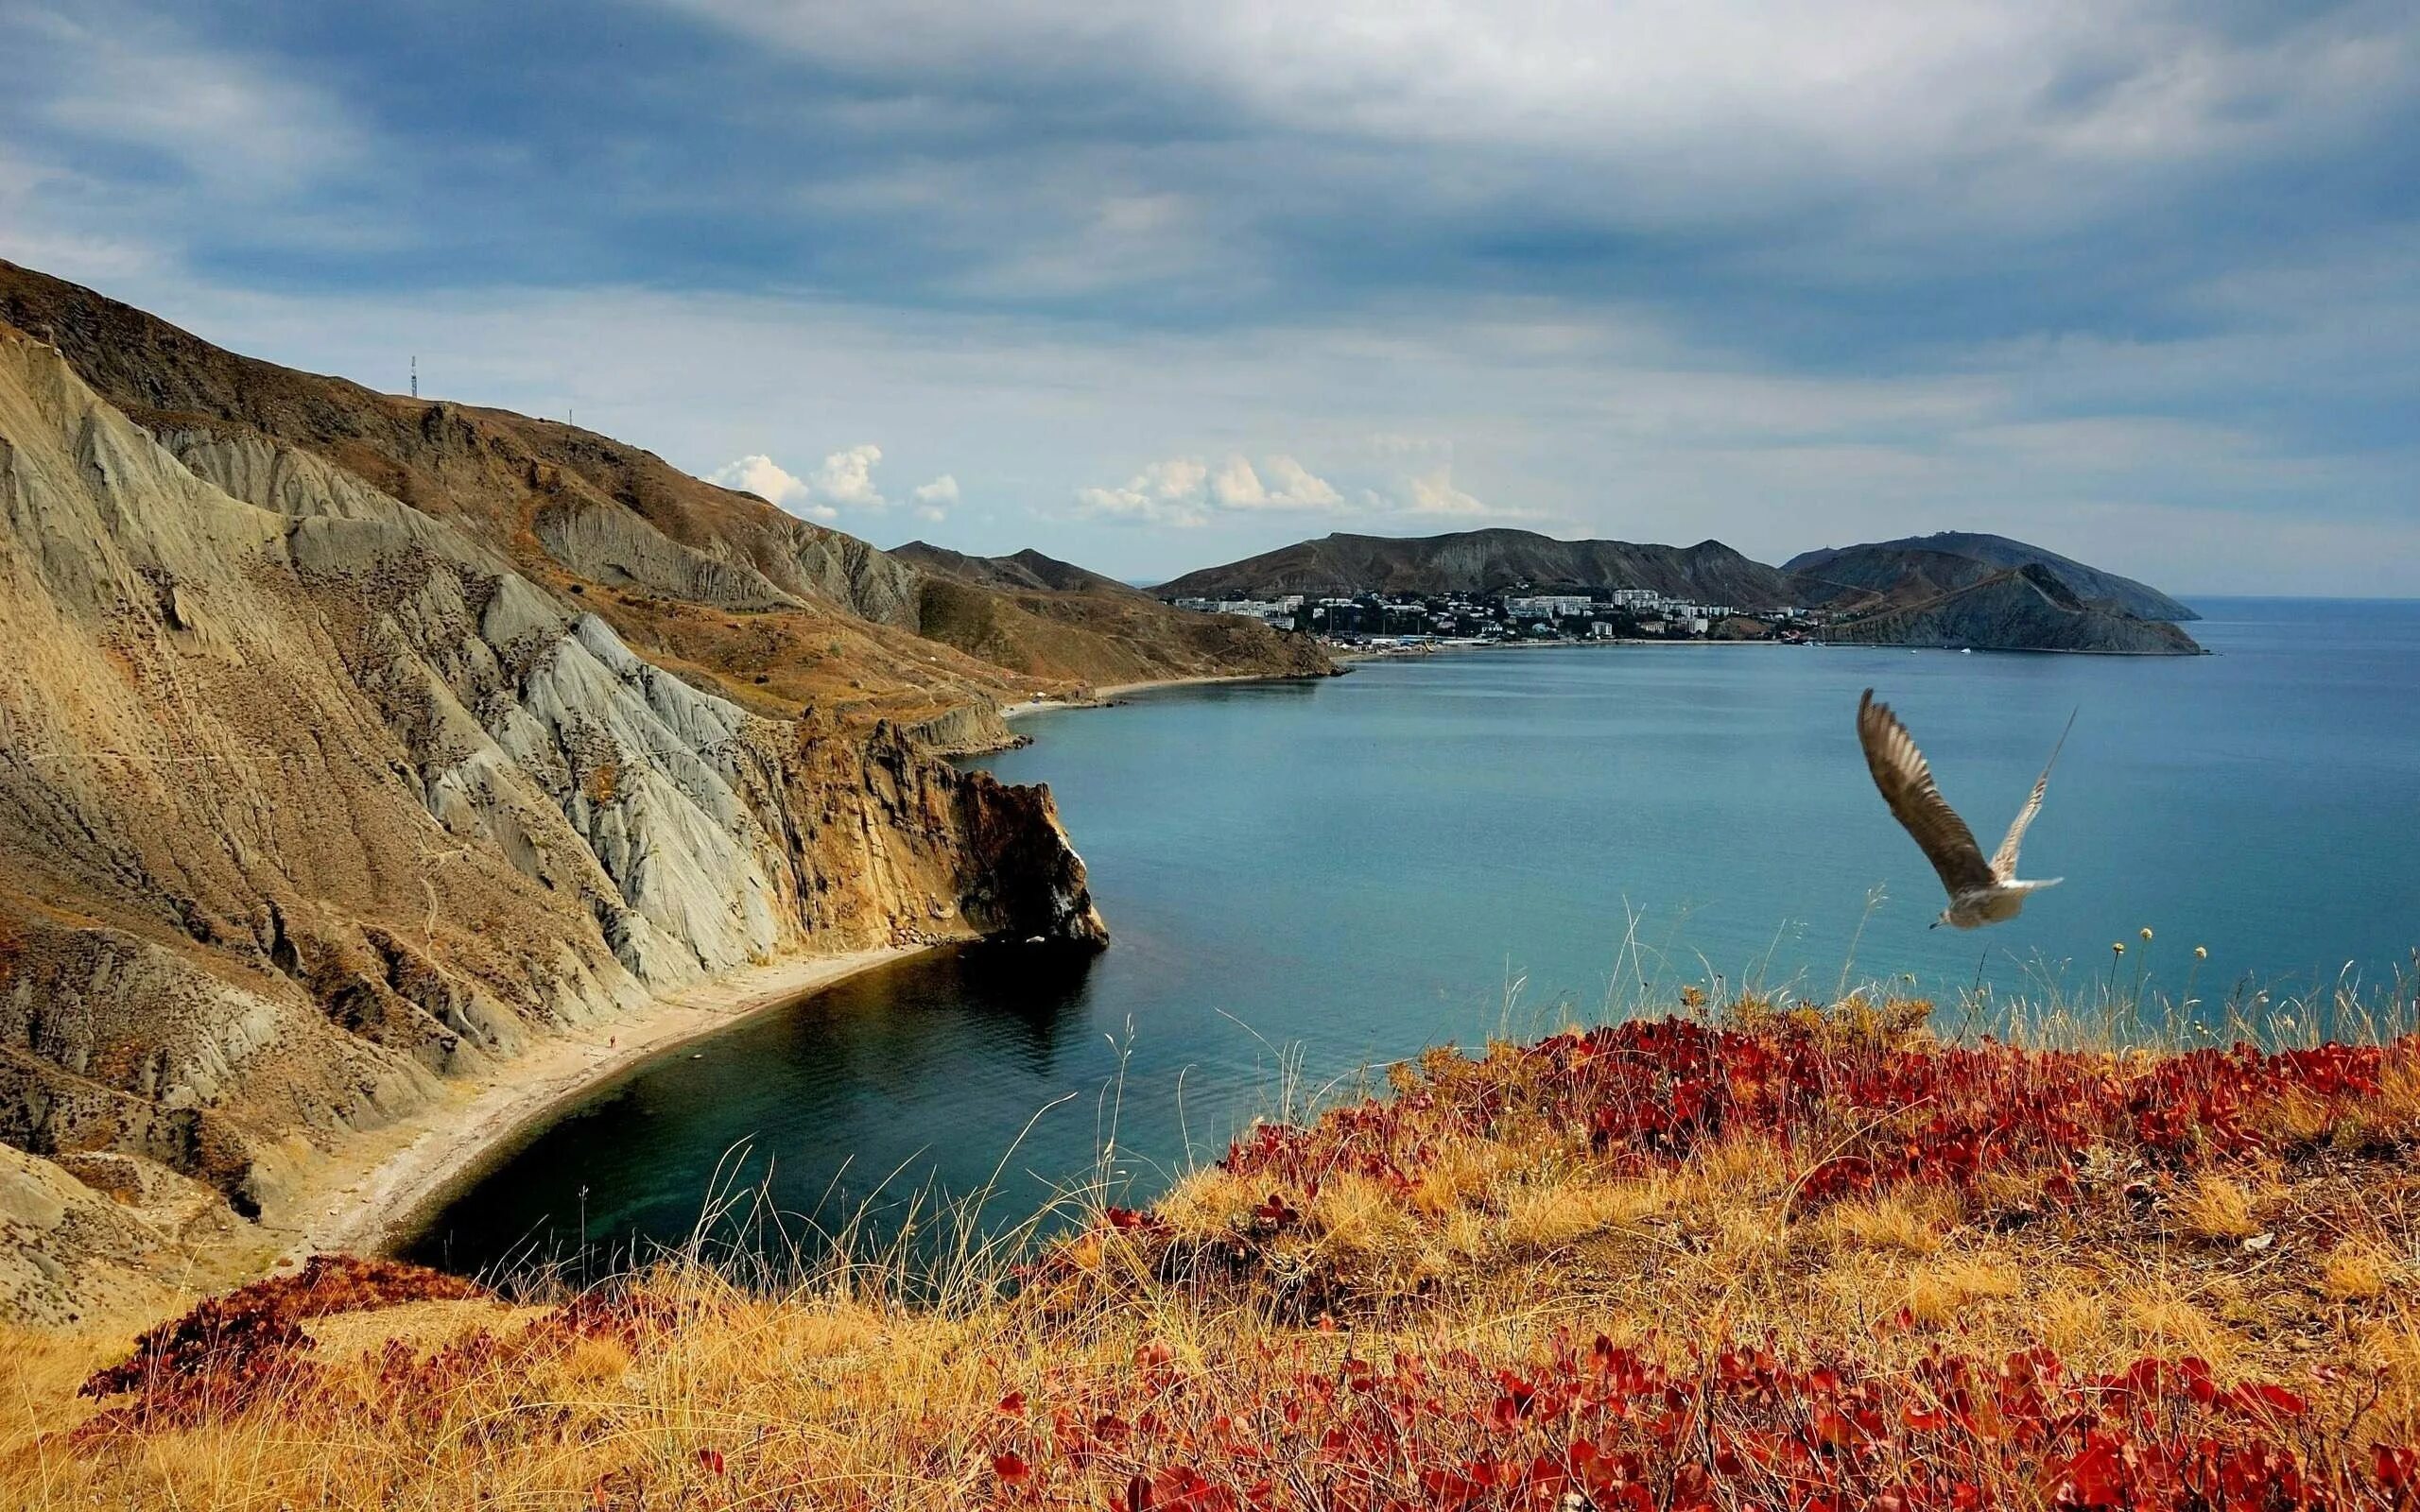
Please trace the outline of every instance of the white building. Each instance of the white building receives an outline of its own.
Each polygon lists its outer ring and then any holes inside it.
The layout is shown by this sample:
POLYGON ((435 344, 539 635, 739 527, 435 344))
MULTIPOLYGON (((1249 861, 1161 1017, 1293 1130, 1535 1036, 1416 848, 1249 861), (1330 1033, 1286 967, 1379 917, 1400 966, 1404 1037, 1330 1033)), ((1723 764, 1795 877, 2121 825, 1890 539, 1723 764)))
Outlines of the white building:
POLYGON ((1508 597, 1505 601, 1506 610, 1516 618, 1558 618, 1587 614, 1593 603, 1587 595, 1534 595, 1519 597, 1508 597))

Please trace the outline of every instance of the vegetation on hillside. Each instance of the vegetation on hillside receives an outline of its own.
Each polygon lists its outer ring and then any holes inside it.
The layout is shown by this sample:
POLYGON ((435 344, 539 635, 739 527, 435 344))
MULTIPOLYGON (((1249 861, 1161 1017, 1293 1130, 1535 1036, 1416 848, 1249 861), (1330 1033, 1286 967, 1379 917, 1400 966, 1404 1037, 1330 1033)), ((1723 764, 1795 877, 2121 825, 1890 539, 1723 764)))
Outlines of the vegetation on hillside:
POLYGON ((1349 1508, 2404 1506, 2420 1466, 2420 1338, 2410 1149, 2420 1129, 2420 1040, 2104 1053, 1933 1040, 1923 1005, 1854 999, 1820 1014, 1756 1004, 1423 1057, 1374 1097, 1295 1125, 1257 1125, 1147 1212, 1092 1204, 1080 1227, 1036 1250, 968 1249, 912 1304, 904 1262, 827 1263, 769 1290, 683 1261, 544 1305, 505 1300, 431 1272, 333 1259, 220 1299, 129 1345, 41 1337, 12 1349, 0 1496, 23 1505, 1349 1508))

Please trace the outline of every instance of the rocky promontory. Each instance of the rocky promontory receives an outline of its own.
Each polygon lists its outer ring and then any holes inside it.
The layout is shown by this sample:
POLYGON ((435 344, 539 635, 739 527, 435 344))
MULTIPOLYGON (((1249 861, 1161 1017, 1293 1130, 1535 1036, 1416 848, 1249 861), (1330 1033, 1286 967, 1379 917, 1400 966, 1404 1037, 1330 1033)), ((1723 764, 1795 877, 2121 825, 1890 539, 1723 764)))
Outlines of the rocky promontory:
POLYGON ((1841 620, 1824 628, 1824 638, 1837 642, 1977 650, 2046 650, 2123 655, 2197 655, 2204 649, 2175 624, 2140 617, 2112 607, 2085 602, 2046 565, 2029 564, 1933 597, 1841 620))

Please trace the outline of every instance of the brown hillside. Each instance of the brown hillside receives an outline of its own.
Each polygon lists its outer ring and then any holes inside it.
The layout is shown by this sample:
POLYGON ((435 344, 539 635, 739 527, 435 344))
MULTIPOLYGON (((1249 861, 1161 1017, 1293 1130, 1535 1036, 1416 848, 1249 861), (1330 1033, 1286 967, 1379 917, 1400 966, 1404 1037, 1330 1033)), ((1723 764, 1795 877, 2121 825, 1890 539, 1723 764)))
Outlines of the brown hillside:
POLYGON ((1126 585, 1029 550, 1004 558, 977 558, 912 541, 893 554, 928 570, 918 605, 922 632, 988 662, 1036 677, 1055 671, 1103 688, 1167 679, 1252 675, 1297 677, 1329 675, 1335 665, 1313 640, 1238 616, 1204 614, 1175 608, 1126 585))
MULTIPOLYGON (((493 522, 474 510, 424 513, 267 428, 147 410, 153 431, 110 404, 51 346, 0 328, 0 1141, 128 1194, 162 1273, 273 1251, 303 1177, 363 1133, 443 1104, 445 1083, 509 1063, 543 1040, 619 1018, 662 994, 773 958, 978 934, 1098 938, 1101 928, 1046 794, 955 771, 878 713, 881 689, 836 715, 769 719, 722 696, 731 663, 669 677, 615 628, 746 625, 747 610, 600 590, 554 596, 515 568, 531 546, 462 527, 493 522)), ((65 1317, 92 1304, 95 1274, 133 1260, 85 1204, 55 1203, 41 1167, 8 1177, 26 1202, 0 1210, 0 1313, 65 1317)), ((452 478, 455 502, 492 499, 468 482, 505 478, 513 426, 429 407, 424 451, 390 428, 379 438, 429 471, 392 479, 452 478)), ((886 697, 909 712, 939 699, 907 674, 909 661, 972 685, 999 674, 906 632, 856 620, 823 589, 783 612, 842 626, 900 666, 886 697)), ((293 391, 266 381, 246 401, 281 424, 293 391)), ((171 359, 151 392, 183 402, 198 396, 171 359)), ((127 353, 89 335, 128 383, 127 353)), ((348 410, 367 429, 383 411, 373 402, 348 410)), ((253 369, 220 363, 208 372, 248 382, 253 369)))
POLYGON ((309 374, 227 352, 144 312, 69 283, 0 261, 0 318, 56 345, 86 382, 213 482, 259 505, 276 477, 233 471, 254 437, 308 453, 413 508, 458 526, 543 590, 594 610, 644 656, 760 713, 791 715, 811 705, 848 727, 881 719, 967 733, 966 713, 1038 694, 1069 695, 1113 671, 1118 679, 1324 670, 1255 637, 1194 634, 1172 619, 1150 624, 1121 605, 1091 634, 1089 596, 1025 623, 1015 604, 977 605, 977 617, 1012 626, 1013 660, 994 664, 968 648, 962 595, 945 595, 937 634, 924 624, 927 575, 857 539, 791 516, 753 495, 703 483, 646 451, 574 426, 499 410, 379 393, 345 379, 309 374))

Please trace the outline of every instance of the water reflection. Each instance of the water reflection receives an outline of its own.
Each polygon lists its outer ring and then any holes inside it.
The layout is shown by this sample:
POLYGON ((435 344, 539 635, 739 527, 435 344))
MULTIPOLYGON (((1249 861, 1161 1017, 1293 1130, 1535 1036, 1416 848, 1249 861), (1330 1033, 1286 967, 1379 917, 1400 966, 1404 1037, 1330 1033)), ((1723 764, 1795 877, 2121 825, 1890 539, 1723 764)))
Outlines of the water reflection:
MULTIPOLYGON (((963 1196, 989 1182, 1018 1128, 1078 1080, 1114 1069, 1096 1040, 1076 1031, 1087 1019, 1096 954, 1053 946, 986 944, 949 949, 873 971, 639 1069, 539 1133, 453 1200, 406 1249, 407 1257, 465 1271, 578 1261, 594 1266, 691 1232, 705 1206, 717 1157, 727 1153, 717 1182, 731 1192, 762 1187, 792 1234, 806 1235, 865 1210, 877 1228, 894 1221, 919 1193, 963 1196)), ((1080 1164, 1092 1124, 1086 1111, 1045 1122, 1052 1161, 1080 1164)), ((1022 1218, 1047 1198, 1046 1182, 1012 1166, 992 1208, 1022 1218)))

